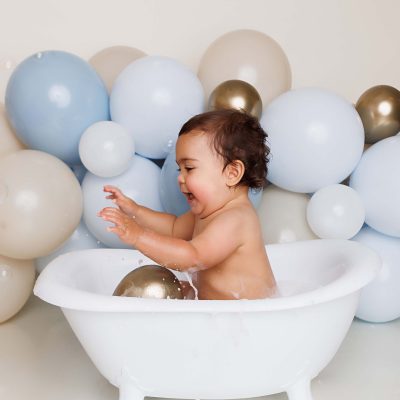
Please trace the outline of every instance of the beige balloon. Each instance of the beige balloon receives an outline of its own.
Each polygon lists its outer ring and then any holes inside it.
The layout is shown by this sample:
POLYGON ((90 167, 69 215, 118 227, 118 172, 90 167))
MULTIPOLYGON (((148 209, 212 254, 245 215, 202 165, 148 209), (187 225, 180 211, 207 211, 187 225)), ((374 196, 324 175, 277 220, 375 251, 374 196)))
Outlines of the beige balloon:
POLYGON ((1 158, 11 153, 25 148, 25 146, 17 137, 13 131, 7 119, 7 118, 4 106, 1 102, 0 104, 0 158, 1 158))
POLYGON ((291 88, 291 70, 287 57, 278 43, 264 33, 252 30, 238 30, 227 33, 215 40, 208 48, 200 60, 198 75, 203 85, 207 99, 215 88, 221 83, 228 80, 237 79, 247 82, 253 86, 260 95, 264 107, 273 99, 291 88))
POLYGON ((69 238, 79 223, 82 213, 82 192, 78 181, 69 167, 59 159, 49 154, 34 150, 20 150, 0 159, 0 254, 9 257, 19 259, 31 259, 46 255, 53 251, 69 238))
POLYGON ((287 191, 272 184, 270 184, 264 189, 260 205, 257 210, 261 225, 264 242, 265 244, 280 243, 285 243, 303 240, 317 239, 317 237, 312 231, 308 224, 306 217, 306 210, 310 197, 306 194, 287 191))
POLYGON ((114 82, 116 78, 125 67, 134 61, 146 55, 147 54, 138 49, 126 46, 114 46, 103 49, 89 59, 89 63, 92 65, 103 80, 110 94, 114 82))
POLYGON ((0 255, 0 323, 4 322, 19 312, 29 298, 32 291, 35 279, 35 269, 33 260, 17 260, 0 255))

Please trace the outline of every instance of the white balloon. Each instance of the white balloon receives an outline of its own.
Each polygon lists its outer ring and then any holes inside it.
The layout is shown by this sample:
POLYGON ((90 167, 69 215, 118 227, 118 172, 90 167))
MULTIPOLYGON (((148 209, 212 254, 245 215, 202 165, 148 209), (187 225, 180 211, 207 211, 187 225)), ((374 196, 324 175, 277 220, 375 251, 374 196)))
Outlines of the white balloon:
POLYGON ((265 244, 276 243, 284 243, 302 240, 308 240, 317 238, 308 225, 306 218, 306 210, 309 199, 309 195, 287 191, 270 184, 264 190, 262 196, 261 203, 258 207, 257 212, 260 220, 264 242, 265 244))
POLYGON ((400 317, 400 267, 399 263, 400 255, 400 239, 382 234, 365 225, 360 232, 352 239, 368 246, 379 254, 382 260, 382 268, 380 272, 372 282, 362 289, 358 308, 356 314, 358 318, 371 322, 387 322, 400 317))
POLYGON ((38 273, 41 273, 46 266, 54 259, 60 255, 73 251, 87 249, 101 248, 105 247, 102 243, 95 238, 88 230, 86 226, 82 220, 79 225, 65 243, 56 250, 48 255, 35 259, 35 266, 38 273))
POLYGON ((10 258, 0 255, 0 323, 4 322, 19 312, 19 311, 25 304, 32 292, 35 279, 35 270, 33 260, 20 260, 10 258))
POLYGON ((82 183, 83 199, 83 217, 89 231, 99 240, 107 246, 113 248, 129 248, 132 247, 124 243, 113 233, 107 232, 106 228, 112 224, 108 223, 96 215, 103 207, 115 207, 115 204, 105 198, 107 194, 103 190, 104 185, 112 185, 121 189, 125 195, 133 199, 139 204, 150 208, 157 211, 163 211, 160 199, 159 192, 160 169, 156 164, 149 160, 138 155, 136 155, 131 161, 129 168, 122 174, 112 178, 101 178, 89 172, 85 175, 82 183))
POLYGON ((307 220, 310 227, 318 237, 328 239, 349 239, 358 233, 364 223, 365 217, 365 211, 361 199, 355 190, 343 184, 333 184, 320 189, 312 195, 307 207, 307 220))
POLYGON ((143 156, 155 159, 165 158, 177 140, 178 133, 183 123, 193 116, 202 112, 204 105, 204 98, 203 89, 197 76, 187 67, 175 60, 169 58, 157 56, 148 56, 139 59, 128 65, 116 79, 110 97, 110 109, 112 120, 124 126, 134 138, 137 153, 143 156))
POLYGON ((101 177, 111 177, 119 175, 127 169, 135 151, 133 138, 124 127, 112 121, 100 121, 87 128, 81 137, 79 144, 79 152, 80 158, 83 164, 90 172, 101 177))
POLYGON ((357 164, 363 151, 364 141, 364 130, 360 117, 352 104, 336 94, 326 90, 314 88, 305 88, 285 92, 274 100, 265 108, 260 122, 269 136, 268 141, 271 148, 271 158, 269 167, 268 180, 281 188, 297 192, 312 193, 325 186, 343 181, 353 170, 357 164))
POLYGON ((366 213, 366 223, 376 230, 384 234, 393 236, 400 237, 400 136, 396 135, 382 140, 369 147, 364 153, 358 165, 350 177, 350 186, 358 192, 364 204, 366 213))

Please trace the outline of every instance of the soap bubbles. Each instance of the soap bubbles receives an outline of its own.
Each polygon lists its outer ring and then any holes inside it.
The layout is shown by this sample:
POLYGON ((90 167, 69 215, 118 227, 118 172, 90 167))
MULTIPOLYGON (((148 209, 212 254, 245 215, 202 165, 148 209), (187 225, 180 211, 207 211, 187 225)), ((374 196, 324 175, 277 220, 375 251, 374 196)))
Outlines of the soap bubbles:
POLYGON ((204 105, 204 98, 203 89, 197 76, 189 69, 178 61, 166 57, 154 56, 148 56, 139 59, 127 66, 116 79, 110 97, 110 108, 112 120, 124 126, 134 138, 137 153, 148 158, 158 159, 165 158, 176 141, 181 126, 191 117, 202 112, 204 105))
POLYGON ((349 239, 358 233, 364 223, 365 217, 365 211, 360 197, 355 190, 347 186, 340 184, 333 184, 318 190, 312 196, 307 207, 307 220, 310 227, 317 236, 328 239, 349 239))
POLYGON ((43 151, 56 156, 70 165, 74 165, 80 162, 78 151, 79 140, 84 130, 95 122, 109 119, 108 96, 107 91, 101 79, 89 64, 77 56, 63 51, 47 51, 30 56, 20 63, 13 73, 8 83, 5 98, 5 105, 9 120, 18 137, 30 148, 43 151))
POLYGON ((120 125, 111 121, 101 121, 92 125, 85 131, 81 137, 79 145, 79 152, 82 163, 90 172, 101 177, 111 177, 119 175, 127 169, 134 154, 134 144, 132 136, 120 125))
POLYGON ((384 234, 393 236, 400 237, 400 146, 400 136, 396 135, 382 140, 369 147, 364 153, 357 167, 350 177, 350 185, 360 196, 365 207, 366 215, 366 223, 371 227, 384 234))
POLYGON ((271 149, 271 158, 269 168, 268 180, 283 189, 305 193, 312 193, 325 186, 340 182, 350 175, 360 159, 363 150, 364 140, 364 134, 362 122, 352 104, 336 94, 326 90, 314 88, 306 88, 289 91, 281 95, 274 100, 265 108, 260 122, 267 134, 271 149))

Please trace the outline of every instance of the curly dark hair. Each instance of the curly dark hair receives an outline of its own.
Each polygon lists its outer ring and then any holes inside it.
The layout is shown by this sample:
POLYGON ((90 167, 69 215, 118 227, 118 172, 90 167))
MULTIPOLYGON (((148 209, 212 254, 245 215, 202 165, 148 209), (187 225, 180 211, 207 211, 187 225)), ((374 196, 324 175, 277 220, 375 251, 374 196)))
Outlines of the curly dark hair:
POLYGON ((270 149, 266 141, 267 135, 259 123, 258 119, 244 112, 233 109, 224 109, 222 110, 210 111, 195 116, 188 120, 182 127, 179 133, 180 136, 195 130, 203 132, 210 135, 211 143, 217 153, 221 156, 224 161, 224 169, 231 163, 236 160, 242 161, 245 167, 244 175, 238 185, 244 185, 254 189, 262 189, 266 182, 267 170, 267 166, 269 159, 270 149))

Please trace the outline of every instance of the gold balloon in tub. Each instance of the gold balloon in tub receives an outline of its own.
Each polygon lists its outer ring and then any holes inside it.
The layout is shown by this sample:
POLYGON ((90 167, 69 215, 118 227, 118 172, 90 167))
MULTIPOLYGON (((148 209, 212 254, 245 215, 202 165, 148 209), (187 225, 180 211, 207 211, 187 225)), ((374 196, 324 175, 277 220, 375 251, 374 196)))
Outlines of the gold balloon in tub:
POLYGON ((158 265, 144 265, 130 272, 123 278, 114 291, 113 296, 136 297, 147 298, 170 299, 183 299, 183 290, 179 280, 171 271, 158 265))

